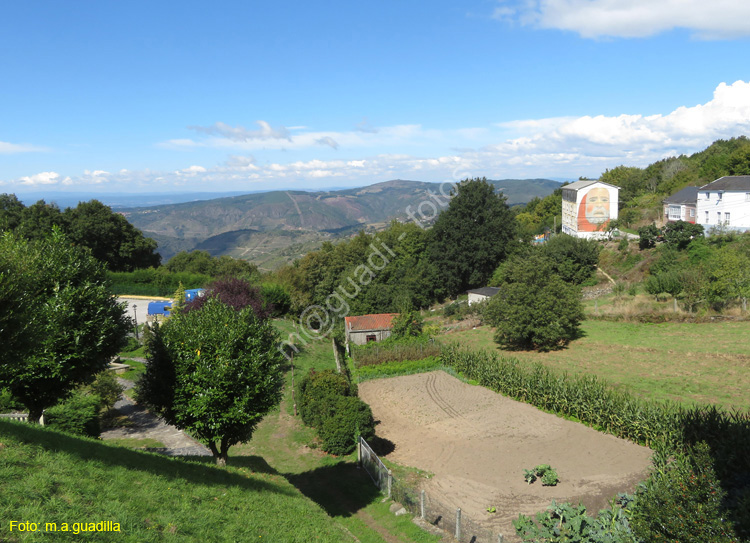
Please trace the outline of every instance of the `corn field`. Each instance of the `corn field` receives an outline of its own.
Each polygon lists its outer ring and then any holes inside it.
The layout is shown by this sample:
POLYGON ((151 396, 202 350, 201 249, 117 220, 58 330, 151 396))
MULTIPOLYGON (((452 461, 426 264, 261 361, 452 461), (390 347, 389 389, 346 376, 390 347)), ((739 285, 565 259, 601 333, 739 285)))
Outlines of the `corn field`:
POLYGON ((487 388, 553 413, 575 418, 602 431, 651 447, 665 447, 669 450, 676 450, 701 441, 708 443, 717 462, 717 471, 724 469, 750 473, 750 413, 737 411, 728 412, 716 406, 708 405, 687 408, 672 402, 660 402, 643 399, 624 391, 617 390, 595 376, 576 376, 555 372, 540 364, 528 365, 522 364, 515 358, 505 357, 489 351, 476 351, 454 344, 443 346, 441 357, 443 364, 452 368, 487 388))

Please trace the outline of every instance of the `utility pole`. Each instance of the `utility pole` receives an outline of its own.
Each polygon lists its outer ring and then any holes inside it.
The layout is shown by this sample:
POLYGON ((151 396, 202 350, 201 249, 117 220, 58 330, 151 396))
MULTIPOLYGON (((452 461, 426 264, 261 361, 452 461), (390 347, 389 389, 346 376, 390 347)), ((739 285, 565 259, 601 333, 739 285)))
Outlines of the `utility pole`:
POLYGON ((133 304, 134 317, 135 329, 135 333, 136 339, 140 340, 139 339, 138 327, 137 318, 137 313, 136 308, 137 310, 137 304, 133 304))

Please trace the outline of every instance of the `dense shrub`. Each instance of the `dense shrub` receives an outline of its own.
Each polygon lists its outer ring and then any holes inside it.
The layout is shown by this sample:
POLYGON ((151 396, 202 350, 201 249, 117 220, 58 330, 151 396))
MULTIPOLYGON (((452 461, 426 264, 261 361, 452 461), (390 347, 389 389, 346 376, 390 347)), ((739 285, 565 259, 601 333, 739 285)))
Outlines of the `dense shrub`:
POLYGON ((653 458, 654 465, 649 478, 640 487, 636 495, 636 506, 633 512, 633 529, 638 536, 649 542, 714 543, 729 543, 737 541, 732 525, 725 517, 722 507, 725 494, 714 471, 709 448, 705 443, 700 443, 685 454, 677 453, 671 458, 663 451, 656 452, 653 458))
POLYGON ((367 440, 371 439, 374 435, 374 419, 369 405, 356 396, 337 396, 333 402, 330 414, 323 420, 318 432, 321 442, 321 447, 324 451, 336 455, 347 455, 355 449, 357 436, 361 436, 367 440))
POLYGON ((112 409, 125 388, 118 382, 115 371, 107 370, 97 374, 93 382, 89 385, 85 387, 86 392, 99 398, 99 409, 104 411, 112 409))
POLYGON ((288 313, 291 308, 291 298, 288 292, 283 286, 276 284, 263 284, 261 287, 261 296, 265 303, 271 307, 271 317, 277 317, 282 316, 288 313))
POLYGON ((46 426, 74 434, 98 437, 101 433, 98 417, 99 413, 100 397, 79 391, 75 391, 69 398, 45 411, 44 416, 46 426))
POLYGON ((8 413, 18 411, 22 411, 24 408, 23 404, 12 396, 12 393, 7 389, 0 389, 0 413, 8 413))
POLYGON ((338 373, 333 370, 325 370, 320 372, 311 371, 299 384, 299 406, 301 419, 306 425, 316 428, 320 428, 325 418, 330 416, 339 397, 356 396, 356 385, 351 384, 345 375, 338 373))
POLYGON ((658 228, 654 225, 648 225, 642 227, 638 229, 639 241, 639 247, 641 250, 646 249, 653 248, 658 240, 659 240, 661 235, 658 228))
POLYGON ((157 268, 148 268, 136 270, 129 272, 108 272, 107 276, 112 292, 118 295, 171 296, 181 283, 187 288, 200 288, 211 281, 211 276, 204 274, 199 274, 188 272, 171 272, 164 266, 157 268))
POLYGON ((565 234, 561 234, 553 237, 540 248, 541 254, 553 261, 553 268, 556 274, 562 278, 566 283, 582 284, 594 274, 599 260, 600 245, 596 241, 578 238, 565 234))

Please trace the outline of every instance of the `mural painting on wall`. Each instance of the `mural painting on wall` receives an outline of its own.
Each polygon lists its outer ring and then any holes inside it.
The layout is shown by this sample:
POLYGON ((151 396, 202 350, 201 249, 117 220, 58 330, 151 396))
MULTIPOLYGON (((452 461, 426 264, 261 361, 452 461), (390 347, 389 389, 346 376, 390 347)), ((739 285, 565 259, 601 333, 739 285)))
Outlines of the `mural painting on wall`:
POLYGON ((593 187, 583 196, 579 205, 578 216, 578 230, 586 232, 600 231, 606 228, 611 215, 610 210, 610 194, 608 189, 603 187, 593 187))

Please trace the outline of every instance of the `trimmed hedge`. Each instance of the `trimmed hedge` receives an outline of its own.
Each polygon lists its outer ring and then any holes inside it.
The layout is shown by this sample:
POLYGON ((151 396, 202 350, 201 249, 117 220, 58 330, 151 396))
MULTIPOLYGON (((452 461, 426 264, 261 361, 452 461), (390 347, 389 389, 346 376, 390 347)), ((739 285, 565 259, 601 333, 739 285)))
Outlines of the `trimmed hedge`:
POLYGON ((319 372, 312 370, 300 383, 298 391, 300 414, 303 421, 306 425, 316 428, 323 450, 334 455, 345 455, 353 451, 356 443, 355 439, 358 434, 368 439, 374 435, 374 421, 370 407, 357 396, 357 386, 351 383, 346 375, 337 373, 333 370, 326 370, 319 372))
POLYGON ((322 442, 321 447, 325 452, 336 455, 345 455, 353 451, 356 446, 356 437, 360 435, 369 441, 374 435, 374 419, 369 405, 356 396, 338 396, 333 401, 332 408, 329 416, 323 419, 322 423, 318 430, 318 434, 322 442))

